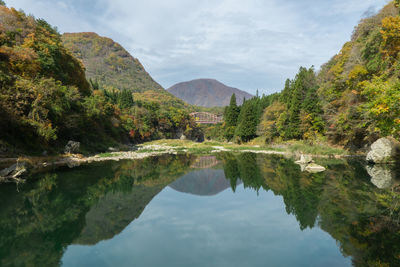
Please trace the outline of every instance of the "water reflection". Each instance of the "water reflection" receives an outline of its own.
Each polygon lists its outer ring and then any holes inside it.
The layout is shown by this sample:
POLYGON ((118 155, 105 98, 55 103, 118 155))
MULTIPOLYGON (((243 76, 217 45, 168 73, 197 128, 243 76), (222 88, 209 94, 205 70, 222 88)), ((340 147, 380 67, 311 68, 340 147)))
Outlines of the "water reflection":
MULTIPOLYGON (((0 266, 60 266, 66 247, 82 245, 98 247, 99 242, 107 240, 118 241, 118 236, 124 236, 124 230, 131 226, 140 230, 140 221, 145 209, 155 203, 143 220, 154 223, 157 227, 150 230, 155 231, 162 229, 163 222, 170 220, 168 213, 176 212, 182 216, 197 216, 196 224, 207 218, 224 218, 225 231, 230 238, 254 231, 266 233, 265 231, 279 232, 286 219, 281 216, 274 229, 262 229, 262 221, 276 215, 281 206, 279 199, 283 199, 285 212, 296 217, 297 228, 304 232, 305 239, 311 229, 321 229, 337 241, 343 256, 351 256, 354 266, 397 266, 400 261, 400 203, 396 183, 391 183, 390 190, 376 188, 370 181, 365 165, 358 161, 324 160, 318 163, 328 168, 326 172, 317 174, 303 173, 293 160, 281 157, 260 155, 248 153, 238 154, 223 153, 216 158, 207 157, 205 161, 189 155, 167 156, 136 161, 117 162, 93 165, 46 175, 35 182, 24 184, 17 193, 14 185, 0 185, 0 266), (206 209, 205 214, 189 213, 198 205, 207 203, 218 210, 206 209), (254 215, 267 213, 255 227, 250 213, 255 208, 254 215), (163 205, 160 199, 154 200, 156 196, 175 204, 157 211, 157 205, 163 205), (236 214, 214 214, 224 210, 228 211, 230 206, 236 214), (230 231, 230 224, 235 224, 235 231, 230 231), (180 192, 168 191, 169 187, 180 192), (183 204, 181 211, 175 210, 183 204), (178 192, 193 194, 187 196, 178 192), (198 169, 206 164, 205 169, 198 169), (232 194, 240 189, 240 193, 232 194)), ((185 232, 185 227, 180 227, 180 234, 195 233, 195 229, 185 232)), ((306 266, 310 259, 305 258, 296 264, 306 266)), ((252 262, 250 252, 241 256, 252 262)), ((142 229, 142 234, 150 240, 150 233, 142 229)), ((135 247, 135 240, 130 239, 128 247, 135 247)), ((203 226, 211 227, 214 222, 206 221, 203 226)), ((257 240, 256 245, 262 247, 263 240, 257 240)), ((168 236, 156 242, 168 240, 173 236, 168 236)), ((281 239, 285 241, 285 233, 281 233, 281 239)), ((157 256, 157 252, 151 251, 153 258, 157 256)), ((322 242, 310 238, 309 242, 322 242)), ((301 240, 291 240, 299 244, 301 240)), ((251 249, 252 245, 248 244, 246 248, 251 249)), ((178 224, 186 225, 183 220, 178 224)), ((120 261, 116 258, 109 260, 120 261)))
MULTIPOLYGON (((229 188, 231 188, 231 184, 229 180, 225 178, 224 171, 220 169, 207 169, 203 170, 193 171, 185 175, 177 180, 168 186, 179 192, 186 193, 201 196, 213 196, 218 194, 229 188)), ((237 184, 241 184, 241 180, 236 180, 237 184)))

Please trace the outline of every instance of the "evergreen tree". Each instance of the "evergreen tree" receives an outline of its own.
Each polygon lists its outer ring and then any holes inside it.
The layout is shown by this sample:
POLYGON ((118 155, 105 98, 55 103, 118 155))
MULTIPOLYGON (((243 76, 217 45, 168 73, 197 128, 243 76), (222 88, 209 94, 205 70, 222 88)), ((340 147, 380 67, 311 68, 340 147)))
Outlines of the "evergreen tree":
POLYGON ((122 108, 129 108, 133 106, 134 104, 133 97, 131 92, 127 90, 124 90, 119 93, 119 98, 118 103, 121 109, 122 108))
POLYGON ((256 137, 257 126, 258 124, 257 108, 255 104, 256 102, 252 101, 248 100, 250 101, 246 101, 244 105, 242 106, 237 127, 235 133, 241 140, 242 141, 246 142, 256 137))
POLYGON ((234 93, 231 97, 230 101, 230 105, 225 109, 224 116, 225 122, 227 126, 237 126, 237 124, 239 113, 240 111, 236 101, 236 96, 234 93))
POLYGON ((282 113, 277 123, 279 134, 286 139, 298 139, 303 138, 304 133, 312 131, 317 132, 322 132, 324 127, 322 116, 322 111, 319 98, 317 94, 317 89, 318 89, 315 72, 313 66, 309 69, 301 67, 298 73, 293 81, 287 80, 285 84, 285 87, 281 94, 280 101, 286 105, 286 112, 282 113))
POLYGON ((96 78, 94 81, 91 79, 89 79, 89 82, 93 90, 99 90, 100 87, 98 82, 96 78))
POLYGON ((237 95, 233 94, 230 101, 230 105, 226 107, 224 113, 225 127, 224 134, 226 139, 230 140, 233 138, 238 121, 239 113, 240 113, 240 109, 237 105, 236 100, 236 96, 237 95))

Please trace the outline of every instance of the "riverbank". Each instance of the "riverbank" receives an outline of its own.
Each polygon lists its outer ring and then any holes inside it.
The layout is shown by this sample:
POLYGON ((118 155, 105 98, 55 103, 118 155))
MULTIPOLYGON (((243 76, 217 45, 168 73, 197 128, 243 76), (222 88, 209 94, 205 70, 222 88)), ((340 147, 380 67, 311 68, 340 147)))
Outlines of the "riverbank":
POLYGON ((337 159, 349 157, 351 155, 345 150, 324 145, 306 145, 299 142, 295 142, 270 146, 249 144, 243 145, 239 145, 231 143, 215 142, 207 142, 199 143, 183 140, 159 140, 146 143, 134 147, 129 151, 108 152, 90 156, 85 156, 78 154, 68 154, 50 157, 27 157, 0 159, 0 169, 7 168, 9 169, 8 173, 0 175, 0 182, 21 181, 20 177, 29 174, 50 171, 58 168, 65 167, 72 168, 94 162, 129 160, 141 159, 168 154, 175 154, 185 153, 202 155, 209 154, 214 154, 223 152, 240 153, 252 153, 274 155, 279 155, 298 159, 300 155, 305 154, 315 158, 335 158, 337 159))

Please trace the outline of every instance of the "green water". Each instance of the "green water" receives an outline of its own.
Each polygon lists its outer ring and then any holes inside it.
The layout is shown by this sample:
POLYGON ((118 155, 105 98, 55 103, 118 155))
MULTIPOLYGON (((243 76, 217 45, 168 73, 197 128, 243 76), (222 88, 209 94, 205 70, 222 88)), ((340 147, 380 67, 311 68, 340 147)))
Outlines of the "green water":
POLYGON ((35 180, 22 185, 4 184, 0 185, 0 266, 251 266, 400 266, 400 253, 399 198, 392 188, 380 189, 373 185, 363 163, 355 160, 348 161, 324 160, 317 162, 327 167, 327 172, 316 174, 303 173, 293 160, 280 157, 251 154, 235 154, 224 153, 215 157, 197 157, 189 155, 165 156, 135 161, 114 162, 104 163, 38 175, 35 180))

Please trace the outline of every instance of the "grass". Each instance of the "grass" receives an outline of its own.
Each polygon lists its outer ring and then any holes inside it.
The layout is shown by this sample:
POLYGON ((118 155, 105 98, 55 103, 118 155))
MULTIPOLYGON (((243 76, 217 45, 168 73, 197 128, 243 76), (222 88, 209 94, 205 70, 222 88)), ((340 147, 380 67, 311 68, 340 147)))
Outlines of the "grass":
POLYGON ((101 158, 104 158, 117 157, 121 155, 122 154, 116 153, 104 153, 97 155, 101 158))
POLYGON ((305 141, 289 141, 291 142, 283 143, 283 146, 286 146, 288 151, 291 152, 301 152, 305 154, 320 155, 343 155, 347 153, 347 151, 343 149, 330 146, 326 144, 307 144, 303 142, 305 141))
MULTIPOLYGON (((265 140, 262 138, 258 138, 248 143, 242 144, 242 145, 224 142, 208 141, 201 143, 199 143, 187 140, 171 140, 167 139, 148 142, 142 145, 144 148, 135 152, 139 153, 160 152, 162 153, 167 151, 167 148, 163 149, 162 147, 165 146, 172 148, 173 151, 178 152, 186 152, 194 154, 208 154, 217 149, 214 147, 221 147, 229 150, 233 152, 250 151, 270 151, 294 153, 300 153, 325 156, 328 155, 343 155, 347 153, 344 149, 333 147, 323 143, 317 144, 308 144, 303 141, 289 141, 268 145, 265 144, 265 140), (146 148, 146 146, 162 146, 158 149, 146 148)), ((118 156, 118 154, 108 153, 99 154, 100 157, 113 157, 118 156)))

